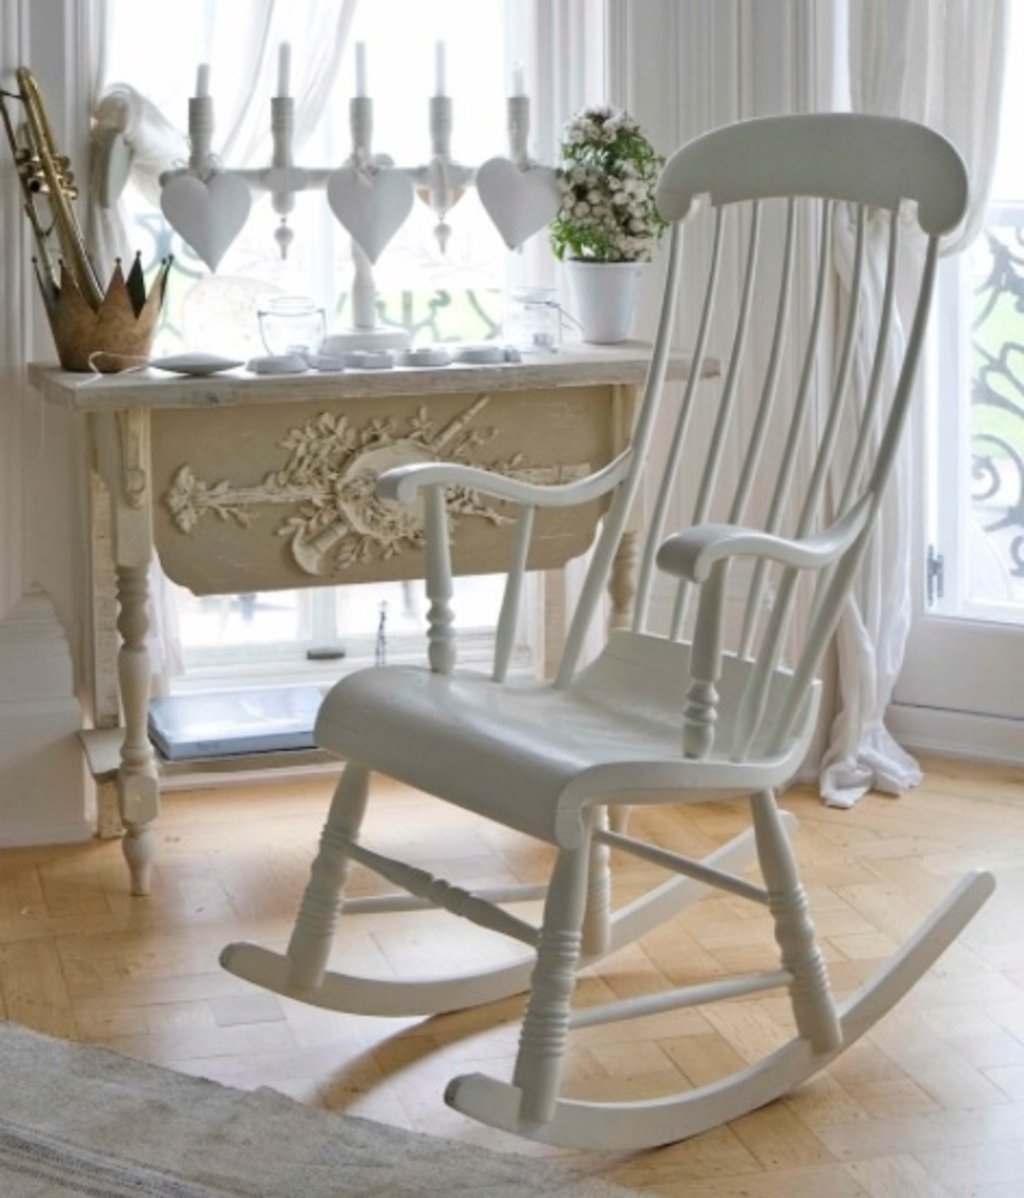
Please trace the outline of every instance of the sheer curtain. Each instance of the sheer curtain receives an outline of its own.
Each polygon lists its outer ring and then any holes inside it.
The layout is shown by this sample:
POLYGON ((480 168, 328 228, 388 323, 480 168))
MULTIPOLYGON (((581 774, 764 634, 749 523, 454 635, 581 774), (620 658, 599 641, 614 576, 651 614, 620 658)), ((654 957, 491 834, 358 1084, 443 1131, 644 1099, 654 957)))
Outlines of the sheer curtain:
MULTIPOLYGON (((963 226, 944 249, 946 253, 963 249, 980 229, 995 161, 1005 55, 1007 0, 849 0, 849 66, 851 107, 856 111, 903 117, 925 123, 947 136, 963 155, 971 181, 969 212, 963 226)), ((878 529, 863 563, 860 585, 837 630, 839 707, 821 769, 821 795, 829 805, 849 807, 871 788, 895 794, 921 781, 919 766, 888 733, 883 718, 902 662, 910 618, 911 521, 914 507, 909 472, 910 444, 905 441, 884 502, 878 529)), ((879 217, 870 231, 861 304, 880 306, 888 223, 879 217)), ((848 302, 851 283, 852 231, 838 228, 835 245, 841 304, 848 302)), ((863 395, 871 346, 859 346, 854 378, 863 395)), ((837 460, 837 479, 847 463, 837 460)))
MULTIPOLYGON (((279 44, 290 43, 295 104, 294 149, 298 151, 316 127, 344 53, 357 0, 249 0, 245 7, 248 20, 240 21, 237 5, 214 4, 179 6, 173 19, 195 21, 194 51, 196 62, 210 62, 212 72, 222 68, 229 86, 218 87, 215 152, 224 164, 241 169, 269 165, 271 144, 267 98, 273 94, 279 44)), ((108 48, 117 6, 114 0, 96 0, 90 96, 94 121, 91 140, 90 198, 87 227, 91 251, 102 276, 108 278, 117 257, 129 263, 134 255, 122 200, 107 195, 107 158, 120 139, 131 155, 130 177, 154 206, 159 206, 159 174, 188 160, 188 139, 144 94, 127 83, 109 83, 108 48)), ((154 674, 154 691, 166 690, 168 676, 183 670, 183 656, 173 591, 155 560, 150 571, 150 621, 149 652, 154 674)))

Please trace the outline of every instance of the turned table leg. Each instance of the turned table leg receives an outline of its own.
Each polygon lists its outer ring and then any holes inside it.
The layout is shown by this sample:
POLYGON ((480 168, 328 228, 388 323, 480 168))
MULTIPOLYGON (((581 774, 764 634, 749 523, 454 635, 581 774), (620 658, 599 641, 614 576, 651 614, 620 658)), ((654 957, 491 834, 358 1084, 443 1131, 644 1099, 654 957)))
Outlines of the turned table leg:
POLYGON ((638 538, 636 531, 627 529, 623 533, 614 557, 608 584, 608 591, 610 599, 609 624, 609 631, 629 627, 633 614, 633 608, 636 591, 636 578, 638 558, 637 544, 638 538))
POLYGON ((150 686, 150 663, 146 643, 148 628, 147 601, 147 567, 118 565, 117 569, 118 625, 121 641, 118 657, 118 673, 124 716, 125 732, 117 783, 120 815, 125 828, 123 851, 130 870, 132 894, 148 895, 155 850, 155 834, 151 826, 159 811, 159 788, 155 756, 148 738, 148 705, 150 686))
POLYGON ((116 576, 118 645, 117 676, 125 731, 116 783, 119 814, 124 827, 123 852, 129 868, 132 895, 149 894, 156 840, 153 824, 159 814, 159 785, 156 758, 148 737, 148 708, 151 669, 146 640, 149 625, 147 573, 152 555, 152 502, 149 454, 150 432, 148 412, 139 409, 95 414, 92 424, 98 471, 110 494, 112 545, 116 576))
MULTIPOLYGON (((636 591, 636 579, 638 559, 638 535, 635 530, 625 529, 614 557, 608 583, 608 591, 610 596, 608 631, 630 627, 636 591)), ((614 805, 608 808, 609 823, 612 830, 622 835, 626 832, 630 810, 628 806, 614 805)))

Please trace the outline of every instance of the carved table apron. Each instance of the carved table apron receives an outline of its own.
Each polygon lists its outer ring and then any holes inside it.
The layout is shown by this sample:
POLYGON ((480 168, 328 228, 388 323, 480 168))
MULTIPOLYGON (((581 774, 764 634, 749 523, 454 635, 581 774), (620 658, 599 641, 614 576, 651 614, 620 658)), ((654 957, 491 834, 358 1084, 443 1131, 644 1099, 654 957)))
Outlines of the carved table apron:
MULTIPOLYGON (((96 378, 32 365, 29 378, 46 400, 83 414, 92 472, 90 595, 97 595, 96 574, 112 562, 116 576, 117 636, 104 642, 93 611, 89 683, 97 726, 117 720, 117 696, 103 698, 103 679, 116 638, 116 675, 124 733, 116 775, 117 799, 133 893, 147 894, 154 855, 154 822, 159 812, 159 770, 147 731, 150 666, 147 650, 147 571, 154 548, 168 577, 201 595, 423 577, 422 526, 418 511, 380 503, 372 492, 377 473, 395 464, 440 459, 480 464, 526 480, 553 484, 584 476, 609 461, 626 444, 636 388, 643 382, 648 353, 642 346, 576 347, 540 363, 272 377, 237 372, 198 379, 148 372, 96 378)), ((454 569, 461 574, 503 571, 513 533, 508 507, 467 490, 450 494, 454 569)), ((602 508, 598 504, 539 512, 531 568, 553 571, 588 548, 602 508)), ((627 620, 632 592, 633 532, 625 534, 611 582, 613 624, 627 620)), ((674 359, 669 373, 684 375, 685 364, 674 359)))

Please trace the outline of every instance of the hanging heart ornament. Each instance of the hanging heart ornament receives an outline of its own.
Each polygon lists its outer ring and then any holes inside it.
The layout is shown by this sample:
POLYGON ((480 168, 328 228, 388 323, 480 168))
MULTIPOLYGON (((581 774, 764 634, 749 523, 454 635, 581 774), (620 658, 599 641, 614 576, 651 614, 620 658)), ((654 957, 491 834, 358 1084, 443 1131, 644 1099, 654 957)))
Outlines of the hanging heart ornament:
POLYGON ((188 174, 175 175, 165 181, 161 194, 161 209, 170 224, 210 269, 215 271, 219 262, 247 221, 251 205, 251 195, 246 182, 231 173, 218 172, 203 180, 188 174))
POLYGON ((413 204, 414 190, 411 180, 401 171, 385 167, 364 170, 345 165, 328 175, 326 190, 329 204, 335 216, 373 264, 408 216, 413 204))
POLYGON ((561 191, 556 174, 552 169, 540 166, 520 167, 507 158, 495 157, 486 162, 477 170, 476 183, 481 203, 508 248, 516 249, 531 235, 541 229, 556 217, 561 205, 561 191))

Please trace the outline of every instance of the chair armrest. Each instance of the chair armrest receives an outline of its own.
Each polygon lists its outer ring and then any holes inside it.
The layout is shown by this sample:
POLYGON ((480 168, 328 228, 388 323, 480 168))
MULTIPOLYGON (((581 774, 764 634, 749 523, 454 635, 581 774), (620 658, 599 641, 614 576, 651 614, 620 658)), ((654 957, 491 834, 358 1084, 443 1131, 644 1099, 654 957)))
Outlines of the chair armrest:
POLYGON ((538 507, 568 507, 588 502, 611 491, 625 475, 629 465, 631 453, 627 450, 609 464, 585 478, 562 484, 543 485, 524 482, 485 469, 454 463, 417 463, 396 467, 382 472, 377 481, 376 492, 379 497, 405 504, 413 502, 421 489, 439 486, 448 487, 462 487, 508 501, 538 507))
POLYGON ((864 495, 845 516, 814 536, 798 540, 789 539, 732 524, 704 524, 670 536, 659 547, 656 558, 658 568, 669 574, 699 583, 705 581, 716 563, 733 556, 756 556, 801 569, 820 569, 834 562, 852 545, 864 528, 870 515, 872 495, 864 495))

